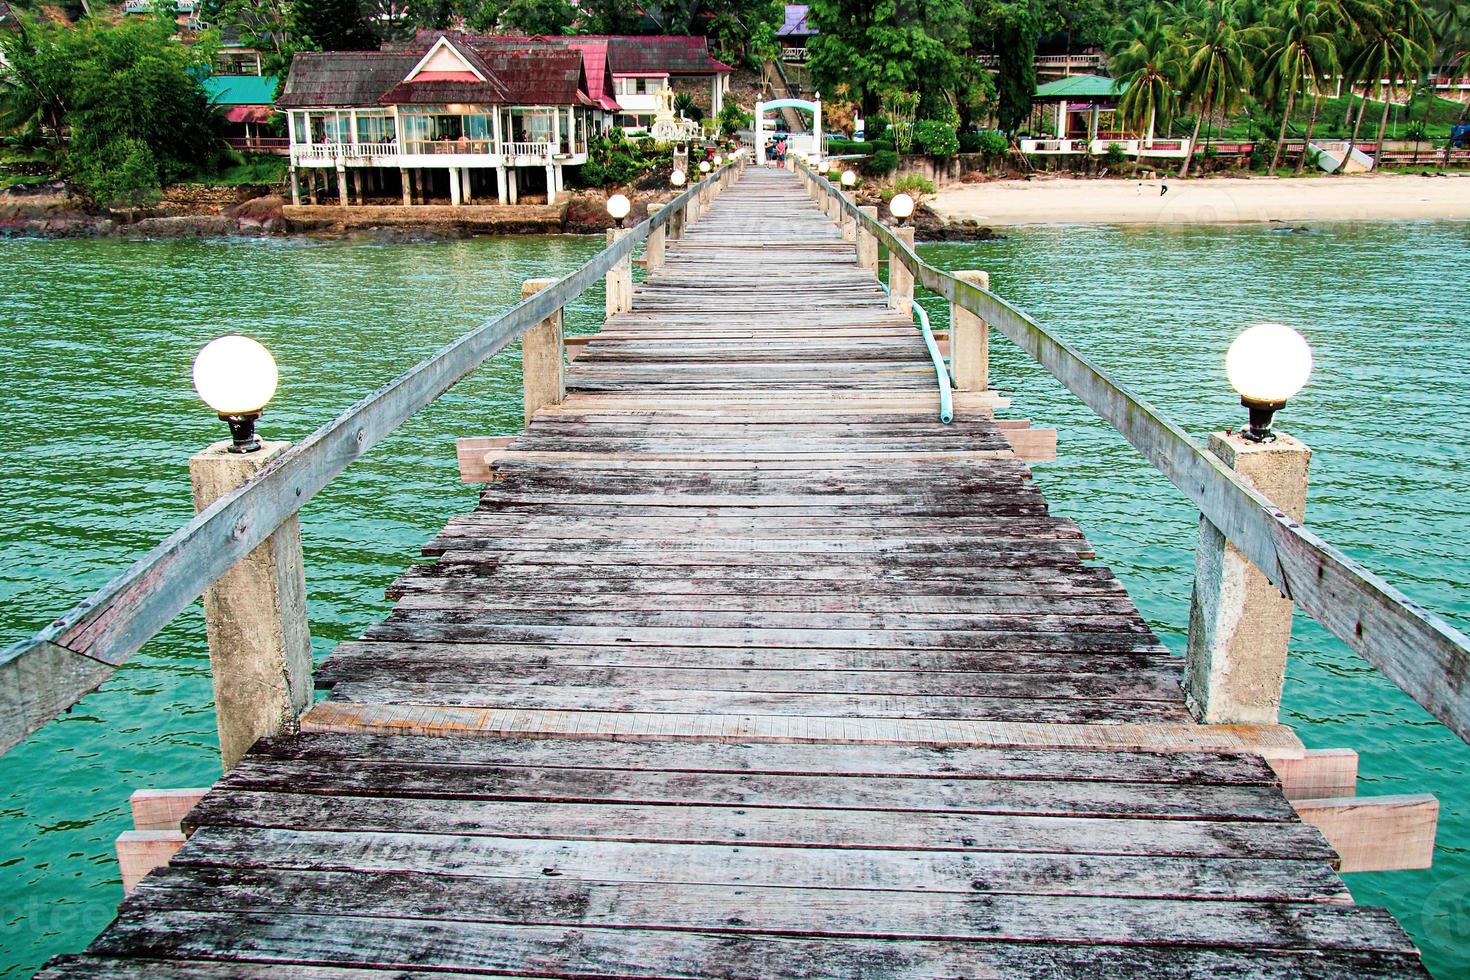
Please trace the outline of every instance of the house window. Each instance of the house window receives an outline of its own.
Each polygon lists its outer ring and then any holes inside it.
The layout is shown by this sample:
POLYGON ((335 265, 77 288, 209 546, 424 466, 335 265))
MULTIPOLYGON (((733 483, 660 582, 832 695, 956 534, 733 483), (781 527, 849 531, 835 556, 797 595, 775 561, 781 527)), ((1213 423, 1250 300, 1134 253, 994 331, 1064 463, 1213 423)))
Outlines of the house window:
POLYGON ((392 115, 385 112, 366 112, 359 110, 357 114, 357 142, 365 144, 369 143, 380 144, 391 142, 395 136, 392 115))

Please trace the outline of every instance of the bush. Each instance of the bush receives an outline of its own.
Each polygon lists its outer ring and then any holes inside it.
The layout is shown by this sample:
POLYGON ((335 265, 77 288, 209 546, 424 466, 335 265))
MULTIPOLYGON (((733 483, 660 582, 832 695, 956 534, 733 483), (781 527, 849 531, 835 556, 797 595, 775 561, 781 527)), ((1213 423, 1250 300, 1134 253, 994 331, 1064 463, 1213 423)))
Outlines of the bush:
POLYGON ((667 148, 649 140, 631 142, 624 139, 622 130, 614 129, 605 137, 594 140, 589 148, 588 159, 573 179, 578 186, 585 188, 603 188, 629 185, 656 169, 667 157, 667 148))
POLYGON ((883 114, 875 114, 865 121, 865 135, 868 141, 881 140, 885 138, 888 128, 888 120, 883 114))
POLYGON ((918 174, 906 174, 897 178, 891 188, 883 190, 882 197, 885 202, 891 200, 893 196, 899 193, 905 193, 917 199, 925 195, 932 195, 936 193, 935 185, 926 178, 918 174))
POLYGON ((874 142, 842 139, 828 139, 827 150, 830 155, 869 154, 876 149, 874 142))
POLYGON ((1258 139, 1254 141, 1249 163, 1251 168, 1259 170, 1267 168, 1275 152, 1276 142, 1272 139, 1258 139))
POLYGON ((894 150, 886 149, 877 151, 864 159, 860 163, 861 172, 865 175, 879 177, 892 173, 897 169, 899 162, 898 154, 894 150))
POLYGON ((1005 134, 994 130, 988 130, 980 133, 981 152, 988 158, 996 158, 1004 156, 1010 148, 1010 143, 1005 134))
POLYGON ((726 101, 717 117, 717 121, 720 133, 727 138, 734 136, 739 130, 753 124, 753 115, 744 111, 733 101, 726 101))
POLYGON ((940 121, 930 119, 917 121, 914 125, 913 140, 916 149, 933 157, 943 158, 955 155, 960 149, 959 141, 954 128, 940 121))
POLYGON ((1114 166, 1122 164, 1126 159, 1126 152, 1123 146, 1115 142, 1110 142, 1107 146, 1105 152, 1105 159, 1108 164, 1114 166))

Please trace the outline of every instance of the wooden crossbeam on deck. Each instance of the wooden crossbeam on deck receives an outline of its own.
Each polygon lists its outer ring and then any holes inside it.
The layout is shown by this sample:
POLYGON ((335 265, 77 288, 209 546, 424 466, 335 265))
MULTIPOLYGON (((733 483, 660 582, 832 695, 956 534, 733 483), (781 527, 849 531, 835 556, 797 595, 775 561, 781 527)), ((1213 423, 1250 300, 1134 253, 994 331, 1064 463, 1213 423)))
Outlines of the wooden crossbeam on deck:
MULTIPOLYGON (((1009 403, 995 392, 956 392, 954 425, 943 426, 924 342, 789 172, 750 171, 667 247, 666 260, 566 368, 567 399, 542 408, 510 445, 469 444, 467 475, 491 477, 474 512, 455 519, 425 548, 433 557, 392 584, 393 612, 330 656, 316 677, 325 692, 295 735, 262 740, 184 818, 189 838, 167 866, 147 876, 86 956, 54 965, 48 976, 363 976, 361 971, 578 977, 1241 976, 1423 976, 1415 946, 1384 911, 1355 905, 1334 868, 1340 854, 1284 792, 1341 784, 1282 726, 1196 726, 1177 684, 1179 667, 1073 523, 1051 512, 1026 463, 1051 437, 994 419, 1009 403)), ((1423 802, 1404 809, 1423 845, 1423 802)))

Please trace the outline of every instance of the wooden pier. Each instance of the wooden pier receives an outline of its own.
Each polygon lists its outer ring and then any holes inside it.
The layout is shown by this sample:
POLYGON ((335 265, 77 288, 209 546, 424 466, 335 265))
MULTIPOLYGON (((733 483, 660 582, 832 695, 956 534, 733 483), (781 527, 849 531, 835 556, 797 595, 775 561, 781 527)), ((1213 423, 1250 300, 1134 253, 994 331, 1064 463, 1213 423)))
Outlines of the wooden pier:
POLYGON ((667 247, 665 259, 565 370, 566 397, 538 410, 522 436, 468 460, 491 478, 475 511, 453 520, 390 590, 396 609, 317 670, 324 693, 293 734, 262 739, 182 820, 187 842, 124 901, 118 918, 85 953, 53 962, 42 977, 297 977, 354 980, 393 976, 674 977, 1367 977, 1423 975, 1415 945, 1384 910, 1353 905, 1323 833, 1301 821, 1278 776, 1306 755, 1286 727, 1196 725, 1180 690, 1180 669, 1072 521, 1050 515, 994 391, 955 392, 955 422, 940 424, 933 363, 907 311, 898 311, 794 173, 748 169, 667 247))

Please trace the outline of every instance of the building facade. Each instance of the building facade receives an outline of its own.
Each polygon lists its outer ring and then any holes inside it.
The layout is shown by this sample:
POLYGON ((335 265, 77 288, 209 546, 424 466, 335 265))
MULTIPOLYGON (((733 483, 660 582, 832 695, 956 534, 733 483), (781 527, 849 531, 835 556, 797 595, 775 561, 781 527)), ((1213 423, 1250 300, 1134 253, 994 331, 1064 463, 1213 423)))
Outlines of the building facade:
POLYGON ((363 52, 306 52, 296 55, 277 107, 287 112, 292 172, 293 203, 302 203, 301 177, 307 177, 308 197, 324 182, 342 204, 400 198, 405 205, 446 198, 454 205, 491 197, 503 204, 538 197, 553 205, 564 188, 565 168, 586 163, 589 142, 608 128, 618 108, 609 91, 605 52, 598 73, 604 80, 596 91, 589 81, 584 59, 599 57, 595 45, 578 49, 564 43, 502 43, 505 39, 434 32, 400 48, 363 52))

